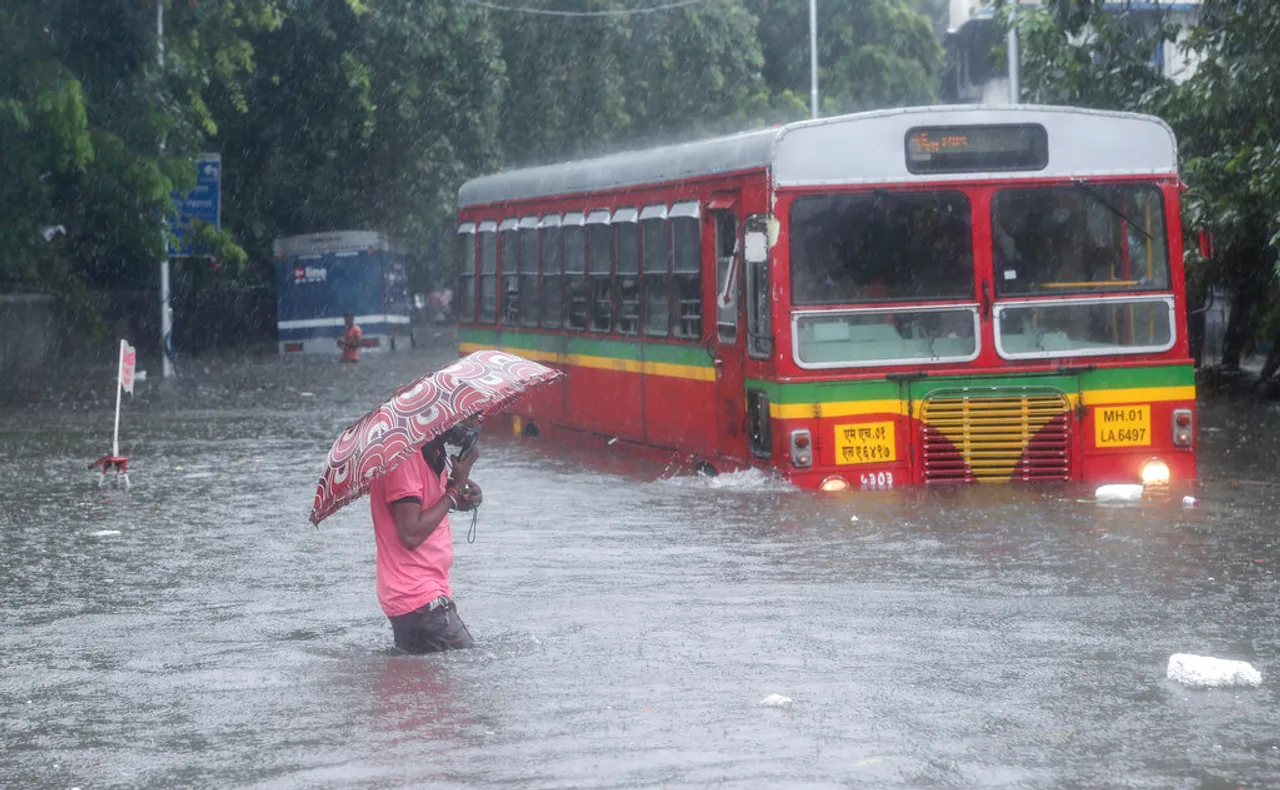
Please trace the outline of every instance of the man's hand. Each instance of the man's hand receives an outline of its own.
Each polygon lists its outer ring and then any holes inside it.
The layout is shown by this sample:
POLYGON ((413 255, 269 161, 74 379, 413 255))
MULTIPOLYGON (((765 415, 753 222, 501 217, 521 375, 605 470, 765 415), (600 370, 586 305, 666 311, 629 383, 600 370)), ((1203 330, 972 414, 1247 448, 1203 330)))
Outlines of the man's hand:
POLYGON ((473 510, 483 502, 483 494, 480 486, 472 480, 467 480, 459 485, 459 510, 466 511, 473 510))
POLYGON ((451 482, 455 484, 461 489, 466 481, 468 481, 471 470, 474 464, 479 458, 479 451, 478 444, 473 444, 471 448, 463 455, 454 457, 451 475, 451 482))

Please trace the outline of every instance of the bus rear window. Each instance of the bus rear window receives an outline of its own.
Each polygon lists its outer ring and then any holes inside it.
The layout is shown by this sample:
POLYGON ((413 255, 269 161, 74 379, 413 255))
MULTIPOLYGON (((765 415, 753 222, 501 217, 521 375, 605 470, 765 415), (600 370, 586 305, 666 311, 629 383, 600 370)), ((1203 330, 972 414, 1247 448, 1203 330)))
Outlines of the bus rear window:
POLYGON ((793 305, 806 306, 943 299, 974 299, 974 279, 970 203, 962 192, 893 192, 878 190, 871 193, 810 195, 795 198, 790 209, 790 262, 793 305))

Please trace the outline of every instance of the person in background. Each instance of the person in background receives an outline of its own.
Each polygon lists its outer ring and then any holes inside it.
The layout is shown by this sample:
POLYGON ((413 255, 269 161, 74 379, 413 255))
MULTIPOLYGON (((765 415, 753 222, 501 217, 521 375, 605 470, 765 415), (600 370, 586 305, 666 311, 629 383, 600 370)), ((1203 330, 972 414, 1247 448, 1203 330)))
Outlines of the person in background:
POLYGON ((360 350, 362 331, 355 321, 353 313, 345 313, 344 318, 345 328, 343 337, 338 341, 342 351, 342 362, 358 362, 360 350))
POLYGON ((484 500, 480 487, 468 478, 479 453, 475 443, 478 426, 457 426, 409 456, 387 474, 374 480, 369 494, 376 542, 376 587, 380 606, 391 622, 395 644, 402 651, 417 654, 472 647, 472 636, 459 616, 451 596, 450 579, 453 551, 448 512, 474 510, 484 500), (466 447, 449 463, 445 443, 466 447))

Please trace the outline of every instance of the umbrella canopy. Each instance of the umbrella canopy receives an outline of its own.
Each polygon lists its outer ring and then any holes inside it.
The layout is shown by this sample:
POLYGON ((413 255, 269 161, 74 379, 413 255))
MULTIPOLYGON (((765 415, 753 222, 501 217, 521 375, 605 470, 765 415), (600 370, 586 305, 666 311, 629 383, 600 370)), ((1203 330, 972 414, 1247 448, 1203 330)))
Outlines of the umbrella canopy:
POLYGON ((387 402, 360 418, 338 436, 325 461, 310 518, 314 525, 367 492, 373 481, 396 467, 405 458, 456 425, 474 417, 482 419, 497 412, 527 392, 565 375, 560 371, 503 351, 480 350, 401 389, 387 402))

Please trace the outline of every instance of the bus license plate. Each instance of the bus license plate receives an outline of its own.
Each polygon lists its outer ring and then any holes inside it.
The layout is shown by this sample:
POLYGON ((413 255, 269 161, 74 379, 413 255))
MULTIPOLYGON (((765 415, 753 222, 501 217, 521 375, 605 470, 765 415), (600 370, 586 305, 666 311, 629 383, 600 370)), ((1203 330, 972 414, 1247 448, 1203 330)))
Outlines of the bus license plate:
POLYGON ((894 462, 896 458, 895 423, 890 421, 835 425, 836 464, 842 465, 894 462))
POLYGON ((1146 446, 1151 444, 1150 405, 1127 405, 1110 407, 1097 407, 1095 413, 1095 430, 1096 446, 1104 447, 1146 446))

